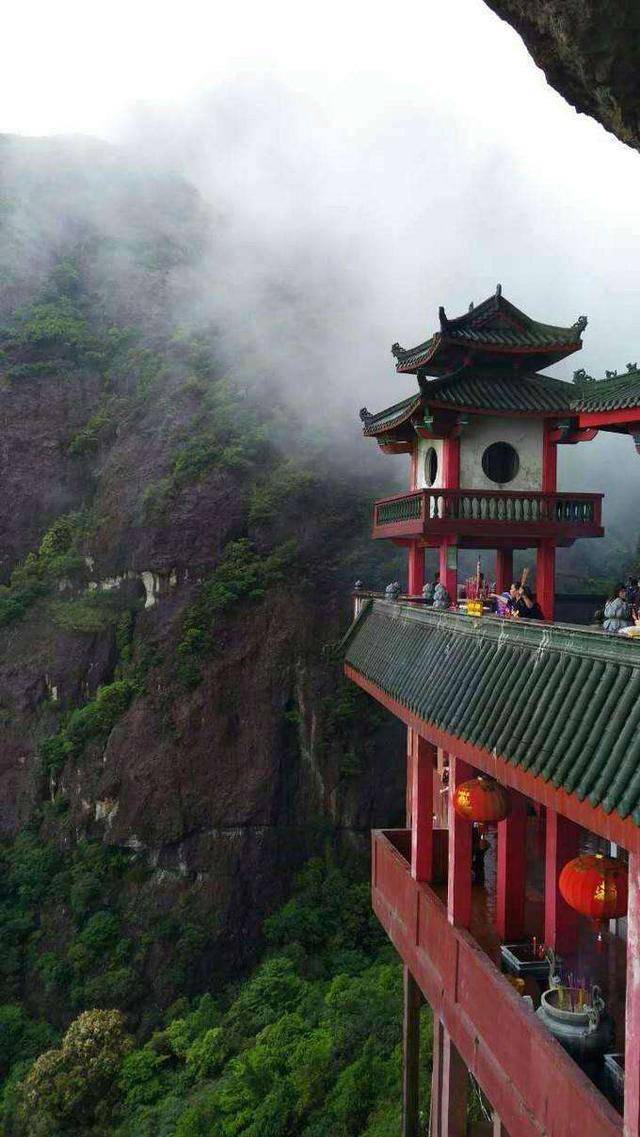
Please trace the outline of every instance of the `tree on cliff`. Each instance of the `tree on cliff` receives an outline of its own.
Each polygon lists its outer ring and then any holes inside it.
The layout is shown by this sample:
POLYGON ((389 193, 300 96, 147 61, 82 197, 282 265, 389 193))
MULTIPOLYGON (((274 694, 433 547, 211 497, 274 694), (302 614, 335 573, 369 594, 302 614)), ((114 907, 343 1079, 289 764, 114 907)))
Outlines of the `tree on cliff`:
POLYGON ((17 1091, 16 1121, 10 1130, 18 1137, 59 1137, 66 1134, 82 1137, 89 1134, 93 1137, 110 1132, 112 1112, 117 1099, 117 1077, 124 1057, 131 1050, 133 1043, 125 1031, 123 1015, 118 1011, 91 1010, 82 1014, 71 1024, 63 1038, 60 1048, 46 1051, 38 1058, 17 1091))

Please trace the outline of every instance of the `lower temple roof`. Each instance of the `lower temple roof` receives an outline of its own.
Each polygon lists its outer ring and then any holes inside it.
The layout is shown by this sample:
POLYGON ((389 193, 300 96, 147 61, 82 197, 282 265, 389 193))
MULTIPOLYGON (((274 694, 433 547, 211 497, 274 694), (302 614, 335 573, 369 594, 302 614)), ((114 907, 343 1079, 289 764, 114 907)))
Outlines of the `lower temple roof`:
POLYGON ((607 374, 607 378, 584 385, 580 389, 580 394, 574 401, 573 406, 583 412, 597 412, 640 408, 640 373, 636 364, 628 365, 627 372, 617 375, 607 374))
POLYGON ((510 622, 488 617, 475 621, 464 615, 375 600, 366 604, 343 642, 346 664, 421 720, 532 774, 608 813, 614 812, 640 826, 640 645, 624 638, 573 626, 510 622))

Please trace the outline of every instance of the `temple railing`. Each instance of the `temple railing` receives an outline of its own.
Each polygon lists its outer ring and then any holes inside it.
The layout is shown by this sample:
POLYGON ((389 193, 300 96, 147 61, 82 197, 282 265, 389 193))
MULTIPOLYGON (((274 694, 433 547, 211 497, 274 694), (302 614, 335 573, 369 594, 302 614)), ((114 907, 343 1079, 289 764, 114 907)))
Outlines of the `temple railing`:
POLYGON ((410 836, 409 831, 374 831, 372 854, 372 896, 375 913, 433 1010, 441 1019, 468 1068, 474 1074, 509 1133, 523 1137, 539 1137, 543 1131, 548 1137, 622 1137, 623 1124, 620 1116, 551 1035, 468 931, 450 924, 445 904, 431 887, 412 878, 409 862, 410 836))
POLYGON ((444 532, 461 531, 472 532, 474 528, 507 526, 550 533, 568 531, 575 535, 600 535, 601 522, 602 494, 517 492, 506 491, 425 489, 391 497, 376 502, 374 508, 374 536, 415 535, 431 530, 444 532))

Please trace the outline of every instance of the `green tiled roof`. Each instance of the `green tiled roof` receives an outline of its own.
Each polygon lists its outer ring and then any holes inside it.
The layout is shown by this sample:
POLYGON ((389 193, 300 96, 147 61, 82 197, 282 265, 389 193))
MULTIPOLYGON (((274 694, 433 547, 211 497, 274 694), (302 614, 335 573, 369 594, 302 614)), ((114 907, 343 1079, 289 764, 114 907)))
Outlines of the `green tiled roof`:
POLYGON ((490 410, 499 413, 524 412, 545 414, 551 412, 570 413, 576 390, 574 385, 540 374, 516 374, 510 370, 489 365, 461 369, 452 376, 446 376, 424 382, 423 391, 373 415, 361 411, 365 435, 379 435, 395 429, 406 422, 426 405, 433 403, 452 408, 490 410))
POLYGON ((426 402, 444 403, 452 406, 502 411, 527 411, 531 412, 568 411, 575 392, 574 386, 551 377, 538 374, 515 375, 513 371, 503 371, 494 367, 466 369, 452 378, 445 377, 425 382, 424 397, 426 402))
POLYGON ((397 427, 409 419, 414 412, 420 408, 422 401, 421 394, 417 393, 388 408, 376 414, 369 414, 365 407, 361 410, 360 415, 363 422, 365 435, 376 435, 397 427))
POLYGON ((410 349, 404 349, 395 344, 393 349, 399 371, 413 370, 426 364, 439 353, 440 345, 452 344, 470 348, 494 348, 498 351, 530 352, 535 355, 551 352, 556 359, 580 348, 582 332, 587 323, 583 316, 570 327, 551 325, 535 321, 504 298, 499 285, 495 294, 456 319, 448 319, 442 307, 440 311, 440 330, 424 342, 410 349))
POLYGON ((574 394, 573 408, 585 412, 594 412, 640 408, 640 372, 635 367, 623 374, 578 388, 579 394, 574 394))
POLYGON ((640 825, 640 645, 620 637, 576 627, 502 621, 491 617, 476 621, 455 613, 441 613, 401 604, 373 601, 365 607, 345 638, 345 663, 424 721, 464 741, 477 746, 567 792, 640 825))

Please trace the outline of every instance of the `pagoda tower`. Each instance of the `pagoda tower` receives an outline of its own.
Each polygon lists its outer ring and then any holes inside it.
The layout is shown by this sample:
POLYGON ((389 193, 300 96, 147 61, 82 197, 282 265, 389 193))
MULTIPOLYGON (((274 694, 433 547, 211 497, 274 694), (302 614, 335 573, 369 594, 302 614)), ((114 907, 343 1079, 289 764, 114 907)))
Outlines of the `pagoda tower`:
POLYGON ((377 414, 361 411, 365 435, 375 437, 383 451, 410 455, 410 492, 376 502, 373 535, 409 547, 408 594, 420 594, 424 581, 425 548, 439 549, 440 578, 455 603, 459 548, 496 549, 496 590, 507 589, 513 578, 513 549, 536 549, 536 587, 538 600, 546 619, 553 620, 556 547, 570 545, 579 537, 602 537, 601 494, 557 493, 557 446, 591 440, 597 434, 597 425, 582 425, 578 408, 580 387, 541 373, 543 369, 581 349, 586 317, 567 327, 538 323, 507 301, 499 284, 494 295, 454 320, 439 308, 439 330, 423 343, 409 350, 393 344, 397 373, 417 376, 418 392, 377 414))
POLYGON ((591 440, 600 429, 632 437, 640 450, 640 372, 635 363, 597 383, 579 371, 572 385, 541 372, 580 348, 586 318, 566 327, 537 323, 507 301, 497 293, 455 320, 440 309, 439 331, 414 349, 393 348, 398 372, 417 376, 417 391, 379 414, 360 411, 365 431, 385 451, 410 457, 409 490, 374 504, 373 536, 408 547, 409 597, 385 600, 358 590, 355 620, 343 640, 345 675, 406 726, 406 826, 372 834, 372 900, 374 909, 404 965, 403 1137, 584 1137, 640 1137, 640 643, 637 638, 553 622, 555 549, 583 537, 602 537, 601 493, 558 493, 556 483, 557 446, 591 440), (455 601, 459 548, 496 550, 498 589, 511 583, 513 549, 536 549, 536 592, 547 622, 472 616, 411 601, 422 591, 425 549, 438 548, 441 577, 455 601), (428 1070, 420 1055, 420 1006, 431 1006, 433 1051, 428 1070), (492 1119, 473 1128, 466 1109, 471 1086, 492 1119), (430 1078, 430 1120, 420 1115, 421 1086, 430 1078))

